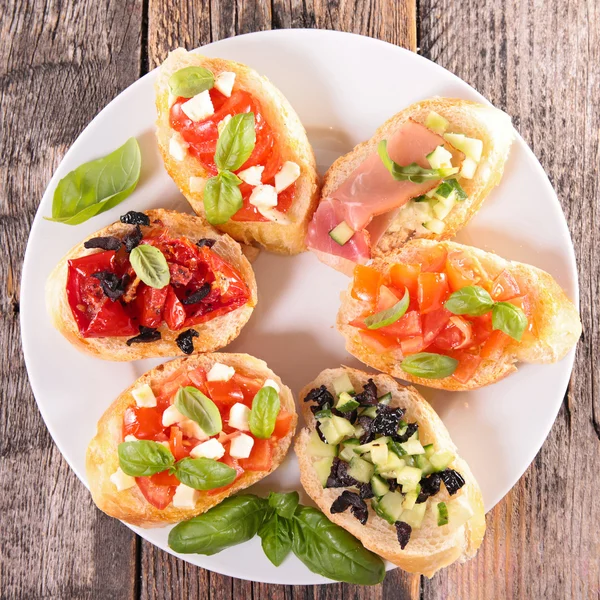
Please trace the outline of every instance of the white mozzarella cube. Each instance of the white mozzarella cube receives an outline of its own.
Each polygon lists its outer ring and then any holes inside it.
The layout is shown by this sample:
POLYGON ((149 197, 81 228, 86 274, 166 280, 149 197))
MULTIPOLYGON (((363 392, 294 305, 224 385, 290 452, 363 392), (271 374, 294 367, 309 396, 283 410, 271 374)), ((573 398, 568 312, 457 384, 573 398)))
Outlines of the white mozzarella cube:
POLYGON ((179 508, 187 508, 191 509, 194 508, 199 497, 199 491, 184 484, 179 484, 176 489, 172 502, 174 507, 179 508))
POLYGON ((110 477, 110 481, 114 484, 118 491, 123 491, 129 489, 135 485, 135 478, 124 473, 120 467, 110 477))
POLYGON ((191 176, 189 179, 189 188, 191 193, 203 193, 206 183, 206 179, 202 177, 191 176))
POLYGON ((162 418, 162 423, 165 428, 179 422, 186 420, 185 415, 181 414, 174 405, 170 405, 163 413, 162 418))
POLYGON ((184 435, 190 438, 194 438, 203 441, 209 439, 209 437, 202 429, 199 424, 194 421, 190 419, 186 419, 179 422, 178 425, 184 435))
POLYGON ((243 433, 238 436, 234 437, 231 441, 230 448, 229 452, 231 457, 236 458, 249 458, 252 448, 254 444, 254 439, 250 436, 243 433))
POLYGON ((200 443, 191 450, 190 456, 194 458, 199 458, 220 459, 225 453, 225 449, 221 443, 215 438, 210 439, 210 440, 200 443))
POLYGON ((217 125, 217 127, 219 136, 220 136, 227 125, 231 120, 232 116, 231 114, 227 114, 217 125))
POLYGON ((245 405, 241 403, 236 403, 231 407, 229 417, 229 426, 242 431, 249 431, 249 426, 250 409, 245 405))
POLYGON ((277 206, 277 193, 275 187, 268 185, 262 185, 262 184, 253 188, 252 192, 249 199, 249 203, 260 209, 264 208, 268 209, 277 206))
POLYGON ((180 162, 184 160, 186 156, 188 146, 179 133, 174 133, 169 142, 169 153, 171 157, 180 162))
POLYGON ((134 398, 138 407, 147 407, 149 408, 157 406, 157 401, 155 396, 151 388, 148 384, 144 384, 139 386, 132 390, 132 395, 134 398))
POLYGON ((279 211, 275 209, 266 207, 258 206, 257 208, 261 215, 271 221, 278 224, 285 225, 289 225, 292 221, 285 215, 279 211))
POLYGON ((188 118, 195 122, 201 121, 214 114, 214 109, 210 95, 207 89, 181 105, 182 110, 188 118))
POLYGON ((277 392, 278 394, 280 391, 280 387, 274 380, 270 379, 266 379, 263 385, 263 387, 270 387, 274 388, 277 392))
POLYGON ((237 173, 238 177, 243 181, 248 184, 254 186, 261 185, 261 180, 262 174, 264 170, 264 166, 252 166, 242 171, 237 173))
POLYGON ((215 80, 214 87, 224 95, 227 97, 231 96, 232 91, 236 76, 234 72, 223 71, 217 76, 215 80))
POLYGON ((294 162, 290 161, 286 161, 280 170, 275 176, 275 188, 278 193, 284 190, 295 182, 301 174, 300 166, 294 162))
POLYGON ((232 378, 235 373, 235 369, 233 367, 229 366, 219 363, 215 363, 211 368, 207 374, 207 381, 228 381, 232 378))

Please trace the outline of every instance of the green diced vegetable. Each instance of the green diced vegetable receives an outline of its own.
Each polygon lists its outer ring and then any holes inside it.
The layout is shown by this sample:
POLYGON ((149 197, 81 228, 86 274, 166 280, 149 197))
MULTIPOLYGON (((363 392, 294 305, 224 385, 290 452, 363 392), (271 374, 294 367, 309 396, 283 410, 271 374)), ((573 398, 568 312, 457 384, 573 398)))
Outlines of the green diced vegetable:
POLYGON ((466 137, 464 134, 447 133, 442 137, 458 150, 464 153, 467 158, 472 160, 477 164, 481 159, 483 147, 483 143, 480 139, 466 137))
POLYGON ((307 452, 309 456, 320 457, 332 457, 336 456, 337 450, 337 446, 324 443, 320 438, 316 430, 311 433, 308 445, 307 446, 307 452))
POLYGON ((336 404, 335 408, 341 412, 350 412, 355 409, 359 407, 359 402, 354 399, 350 394, 346 392, 342 392, 339 396, 338 400, 336 404))
POLYGON ((422 474, 421 470, 415 467, 405 466, 398 474, 397 480, 399 484, 406 485, 407 487, 411 487, 411 489, 415 489, 417 484, 421 481, 422 474))
POLYGON ((414 529, 418 529, 421 525, 424 517, 427 503, 424 502, 419 504, 415 504, 413 508, 409 510, 403 510, 399 520, 403 521, 409 525, 414 529))
POLYGON ((433 472, 434 469, 430 462, 426 457, 425 454, 421 454, 414 457, 416 466, 421 469, 423 477, 433 472))
POLYGON ((344 437, 354 436, 354 426, 347 419, 340 417, 336 415, 332 415, 331 419, 337 431, 344 437))
POLYGON ((407 454, 411 455, 415 455, 424 454, 425 452, 421 444, 418 439, 411 439, 408 441, 400 444, 400 446, 407 454))
POLYGON ((374 473, 374 469, 373 465, 360 457, 356 456, 350 462, 348 469, 348 475, 362 483, 369 483, 374 473))
POLYGON ((344 373, 333 381, 333 387, 335 392, 338 396, 344 392, 350 394, 355 392, 354 388, 347 373, 344 373))
POLYGON ((378 444, 373 444, 370 453, 372 462, 377 465, 386 464, 388 457, 388 447, 386 442, 378 444))
POLYGON ((415 505, 420 492, 420 485, 417 485, 416 489, 406 494, 404 500, 403 505, 403 509, 407 510, 411 510, 415 505))
POLYGON ((455 457, 453 453, 446 450, 444 450, 433 453, 429 458, 429 460, 435 471, 441 471, 447 468, 452 461, 453 461, 455 457))
POLYGON ((441 502, 437 504, 437 522, 438 526, 442 526, 448 524, 448 511, 445 502, 441 502))
POLYGON ((340 443, 343 439, 344 435, 339 432, 332 421, 332 417, 325 417, 320 419, 319 420, 319 427, 321 432, 325 438, 328 444, 334 446, 340 443))
POLYGON ((425 121, 425 126, 435 132, 439 134, 443 134, 447 130, 449 123, 446 119, 433 110, 428 115, 425 121))
POLYGON ((379 503, 380 510, 387 516, 387 520, 393 523, 398 521, 403 511, 402 505, 403 501, 403 495, 397 492, 387 492, 381 499, 379 503))
POLYGON ((362 416, 367 416, 374 419, 376 417, 377 413, 377 407, 375 406, 370 406, 363 409, 360 414, 362 416))
POLYGON ((333 462, 333 457, 324 457, 313 463, 313 467, 322 486, 325 487, 330 474, 333 462))
POLYGON ((330 237, 338 244, 341 246, 345 245, 353 236, 355 232, 345 221, 343 221, 329 232, 330 237))
POLYGON ((378 398, 378 403, 381 404, 387 405, 391 402, 392 398, 392 396, 391 392, 387 392, 387 393, 378 398))
POLYGON ((374 475, 371 480, 371 488, 376 497, 380 497, 385 495, 389 490, 389 486, 379 475, 374 475))
POLYGON ((437 218, 434 218, 422 224, 425 228, 432 232, 436 234, 440 234, 444 231, 445 227, 445 223, 437 218))
POLYGON ((434 446, 433 444, 426 444, 428 445, 424 445, 425 455, 428 459, 435 451, 434 446))
POLYGON ((449 526, 454 530, 456 529, 465 523, 473 516, 474 512, 466 494, 464 494, 459 497, 450 501, 447 503, 448 521, 449 526))
POLYGON ((443 145, 440 145, 432 152, 426 156, 427 159, 432 169, 451 168, 452 153, 446 150, 443 145))

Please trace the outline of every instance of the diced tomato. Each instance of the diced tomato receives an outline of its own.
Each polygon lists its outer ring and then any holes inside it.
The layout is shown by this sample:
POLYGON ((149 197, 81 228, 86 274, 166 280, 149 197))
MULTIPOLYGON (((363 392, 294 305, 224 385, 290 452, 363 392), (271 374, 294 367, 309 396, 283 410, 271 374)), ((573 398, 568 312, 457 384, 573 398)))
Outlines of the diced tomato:
POLYGON ((376 353, 380 354, 399 348, 400 346, 396 339, 380 333, 376 330, 360 330, 359 333, 362 343, 376 353))
POLYGON ((399 320, 392 324, 378 329, 377 331, 386 335, 403 338, 420 335, 422 333, 421 318, 417 311, 409 311, 402 316, 399 320))
POLYGON ((156 408, 147 408, 134 406, 126 409, 123 422, 123 438, 127 435, 133 435, 139 439, 147 439, 154 440, 158 434, 162 434, 165 428, 162 424, 162 411, 156 408))
POLYGON ((473 343, 477 346, 481 346, 489 337, 492 331, 491 312, 479 317, 471 317, 471 323, 473 334, 473 343))
POLYGON ((188 372, 187 374, 193 386, 195 387, 204 393, 206 393, 206 387, 205 389, 206 379, 206 374, 205 370, 201 367, 197 367, 197 368, 188 372))
POLYGON ((188 456, 192 447, 184 445, 183 440, 183 433, 179 428, 175 426, 171 426, 170 433, 170 438, 169 443, 171 451, 176 460, 180 460, 188 456))
POLYGON ((455 291, 464 287, 479 284, 482 279, 482 275, 476 263, 468 255, 461 251, 453 251, 448 254, 446 264, 446 271, 451 290, 455 291))
POLYGON ((239 459, 239 463, 242 468, 247 471, 270 471, 272 464, 272 448, 269 440, 261 439, 255 439, 249 458, 243 459, 239 459))
POLYGON ((420 257, 421 261, 421 272, 434 272, 441 273, 444 269, 446 263, 447 251, 443 245, 438 245, 430 249, 426 249, 420 257))
POLYGON ((474 375, 482 360, 481 356, 474 355, 467 352, 459 352, 461 351, 452 353, 453 358, 459 359, 459 363, 452 376, 453 378, 462 383, 467 383, 472 377, 474 375))
POLYGON ((379 291, 379 298, 378 298, 376 311, 378 312, 386 310, 390 308, 396 304, 399 300, 398 296, 388 287, 382 284, 379 291))
POLYGON ((91 320, 85 330, 81 332, 84 337, 126 336, 138 335, 139 329, 133 325, 131 318, 127 314, 121 304, 106 298, 99 310, 91 320))
POLYGON ((508 301, 522 310, 528 319, 528 325, 523 335, 531 337, 537 337, 537 328, 536 328, 531 298, 528 293, 524 295, 512 298, 508 301))
POLYGON ((175 293, 171 285, 169 285, 165 303, 163 316, 166 323, 170 330, 177 331, 183 327, 186 317, 186 313, 183 305, 175 293))
POLYGON ((240 465, 237 459, 233 458, 227 453, 221 458, 219 462, 226 464, 236 470, 236 478, 231 484, 210 490, 206 493, 210 496, 213 496, 219 494, 228 489, 243 475, 244 469, 240 465))
POLYGON ((433 273, 428 272, 422 273, 418 276, 418 301, 421 313, 426 314, 442 308, 443 304, 447 299, 450 293, 447 278, 445 273, 433 273))
POLYGON ((473 335, 471 323, 459 316, 452 316, 446 326, 437 336, 434 343, 440 350, 450 350, 464 348, 472 344, 473 339, 473 335))
POLYGON ((138 316, 140 324, 147 327, 154 328, 159 327, 162 321, 162 313, 170 286, 166 286, 160 289, 148 286, 144 284, 140 284, 137 291, 136 303, 138 312, 138 316))
POLYGON ((290 429, 293 415, 289 413, 283 409, 281 409, 276 419, 275 427, 272 436, 278 439, 282 438, 286 436, 290 429))
POLYGON ((176 485, 161 485, 154 483, 153 477, 136 477, 135 480, 142 494, 148 502, 158 509, 161 510, 165 509, 171 502, 176 490, 176 485))
POLYGON ((390 283, 399 290, 408 289, 410 296, 415 298, 417 295, 418 283, 418 277, 421 271, 420 265, 396 264, 391 267, 389 273, 390 283))
POLYGON ((491 294, 492 298, 497 301, 507 301, 520 295, 520 290, 517 281, 509 271, 505 269, 494 279, 491 294))
POLYGON ((495 359, 499 358, 505 348, 509 345, 512 340, 512 338, 500 330, 494 330, 482 347, 480 354, 481 358, 491 359, 495 359))
POLYGON ((231 406, 236 403, 244 401, 244 395, 242 389, 232 378, 228 381, 207 381, 206 386, 209 396, 215 402, 227 406, 231 406))
POLYGON ((191 382, 188 372, 184 372, 180 369, 172 374, 169 378, 162 382, 155 385, 156 389, 154 390, 156 395, 164 396, 172 399, 174 396, 181 387, 189 386, 191 382))
POLYGON ((400 340, 400 344, 401 350, 403 355, 406 356, 410 354, 414 354, 422 351, 425 347, 424 343, 423 336, 419 335, 417 336, 405 338, 400 340))
POLYGON ((164 486, 177 486, 180 482, 174 474, 170 474, 168 470, 166 470, 151 476, 149 478, 154 484, 164 486))
POLYGON ((441 308, 425 315, 422 317, 422 329, 425 346, 429 346, 446 325, 453 314, 444 308, 441 308))
POLYGON ((236 372, 232 379, 242 390, 244 399, 243 403, 250 407, 254 398, 263 385, 263 382, 251 377, 236 372))
POLYGON ((361 265, 357 265, 354 270, 353 286, 351 292, 351 296, 355 299, 371 303, 374 307, 377 303, 380 288, 382 281, 382 276, 380 272, 371 267, 361 265))

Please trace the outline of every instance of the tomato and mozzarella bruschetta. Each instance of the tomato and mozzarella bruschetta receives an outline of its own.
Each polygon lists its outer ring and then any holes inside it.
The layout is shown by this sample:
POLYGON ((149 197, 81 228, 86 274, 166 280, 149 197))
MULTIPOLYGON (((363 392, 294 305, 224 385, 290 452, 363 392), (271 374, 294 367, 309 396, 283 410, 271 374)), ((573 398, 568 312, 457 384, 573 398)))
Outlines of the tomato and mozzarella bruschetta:
POLYGON ((244 354, 205 354, 173 360, 147 372, 117 398, 99 421, 97 431, 88 448, 86 460, 86 471, 92 497, 99 508, 111 516, 141 527, 156 527, 188 519, 207 510, 229 496, 253 484, 277 468, 287 453, 297 422, 294 400, 290 391, 263 361, 244 354))
POLYGON ((258 244, 271 251, 293 255, 304 250, 307 225, 316 205, 318 194, 317 178, 314 155, 301 122, 290 104, 270 81, 245 65, 225 60, 211 58, 179 49, 171 53, 161 67, 156 81, 157 131, 158 144, 167 170, 196 212, 240 242, 258 244))
POLYGON ((309 226, 307 245, 324 262, 349 275, 355 264, 365 264, 370 258, 400 247, 410 238, 445 239, 452 237, 477 212, 488 193, 499 183, 514 135, 510 119, 505 113, 488 105, 450 98, 435 98, 414 104, 394 116, 382 125, 371 139, 358 145, 348 154, 338 159, 326 173, 320 203, 309 226))
POLYGON ((302 485, 324 514, 358 538, 364 546, 407 571, 432 577, 436 571, 456 561, 464 562, 476 554, 485 533, 484 506, 480 489, 466 462, 460 458, 447 430, 438 415, 414 388, 402 386, 387 375, 372 375, 354 369, 341 368, 325 370, 300 393, 306 425, 297 438, 295 448, 299 461, 302 485))
POLYGON ((127 361, 150 357, 171 356, 218 350, 235 338, 250 316, 257 301, 256 283, 253 271, 239 244, 226 235, 221 234, 195 216, 159 209, 143 213, 131 211, 121 217, 120 221, 96 233, 74 248, 63 258, 49 277, 46 288, 47 308, 54 326, 77 348, 102 359, 127 361))
POLYGON ((576 343, 581 333, 581 325, 577 309, 551 275, 533 266, 506 260, 492 253, 456 243, 414 239, 400 250, 373 261, 372 265, 357 265, 348 290, 343 296, 337 319, 338 328, 345 338, 348 351, 366 364, 396 377, 424 385, 449 390, 469 390, 493 383, 516 370, 515 362, 551 363, 562 359, 576 343))

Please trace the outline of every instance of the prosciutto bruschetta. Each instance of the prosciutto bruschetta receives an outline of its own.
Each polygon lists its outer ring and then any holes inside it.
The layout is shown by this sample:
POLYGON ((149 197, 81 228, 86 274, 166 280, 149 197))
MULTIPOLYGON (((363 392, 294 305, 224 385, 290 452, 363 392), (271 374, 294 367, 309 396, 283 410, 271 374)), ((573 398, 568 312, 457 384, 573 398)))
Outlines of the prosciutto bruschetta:
POLYGON ((318 196, 317 178, 314 155, 301 122, 290 104, 272 83, 247 66, 230 61, 208 57, 178 49, 171 52, 161 67, 156 81, 157 141, 167 170, 196 213, 203 216, 213 225, 241 242, 260 245, 268 250, 285 254, 294 254, 305 250, 305 238, 308 222, 314 211, 318 196))
POLYGON ((551 275, 533 266, 506 260, 492 253, 456 243, 414 239, 400 250, 375 260, 368 266, 358 265, 337 316, 337 327, 345 337, 347 350, 366 364, 396 377, 431 387, 455 391, 475 389, 495 382, 515 371, 515 362, 550 363, 561 360, 578 341, 582 330, 577 309, 551 275))
POLYGON ((384 123, 370 140, 358 145, 348 154, 338 159, 326 173, 319 205, 311 221, 307 236, 307 245, 324 262, 349 275, 356 264, 364 264, 370 259, 400 247, 412 238, 441 240, 450 238, 473 217, 490 191, 499 183, 514 135, 510 119, 505 113, 490 106, 468 101, 448 98, 434 98, 411 105, 384 123))
POLYGON ((87 450, 86 470, 90 491, 97 506, 109 515, 142 527, 157 527, 191 518, 218 504, 227 497, 253 484, 277 468, 288 451, 297 421, 293 396, 277 375, 262 361, 244 354, 205 354, 173 360, 147 372, 119 396, 100 419, 96 433, 87 450))
POLYGON ((94 234, 70 251, 51 273, 46 286, 46 303, 53 325, 78 349, 103 359, 123 361, 215 351, 233 340, 250 317, 257 302, 257 294, 254 273, 239 244, 226 235, 220 234, 198 217, 161 209, 142 212, 131 211, 121 217, 120 221, 94 234))

